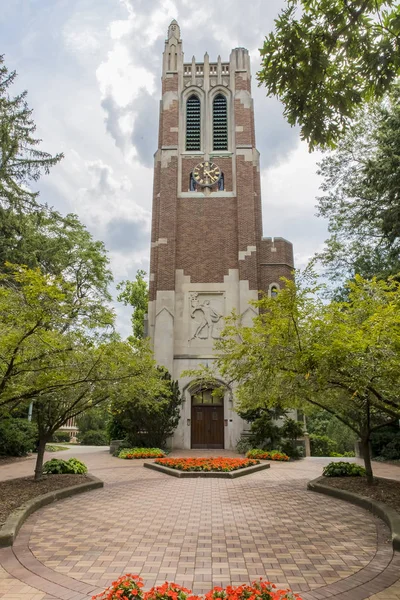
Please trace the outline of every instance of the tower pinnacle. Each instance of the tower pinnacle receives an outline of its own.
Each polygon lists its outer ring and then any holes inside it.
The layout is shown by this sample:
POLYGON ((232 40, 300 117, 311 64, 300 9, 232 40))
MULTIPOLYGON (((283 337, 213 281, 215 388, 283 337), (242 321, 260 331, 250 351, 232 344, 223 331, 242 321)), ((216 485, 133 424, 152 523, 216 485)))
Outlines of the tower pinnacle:
POLYGON ((180 39, 180 28, 177 21, 173 19, 170 24, 168 30, 168 39, 175 38, 178 40, 180 39))

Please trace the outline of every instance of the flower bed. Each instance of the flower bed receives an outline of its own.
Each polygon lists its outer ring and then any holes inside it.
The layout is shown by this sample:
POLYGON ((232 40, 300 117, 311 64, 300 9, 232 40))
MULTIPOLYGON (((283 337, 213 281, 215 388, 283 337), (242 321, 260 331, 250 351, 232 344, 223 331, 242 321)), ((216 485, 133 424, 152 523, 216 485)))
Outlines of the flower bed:
POLYGON ((178 585, 179 584, 166 582, 162 586, 153 587, 147 592, 142 592, 143 584, 143 580, 137 575, 126 574, 121 577, 112 583, 112 585, 103 592, 92 597, 92 600, 216 600, 220 599, 225 600, 301 600, 300 596, 288 590, 278 590, 275 585, 261 579, 253 582, 249 585, 233 586, 227 586, 226 588, 216 587, 211 590, 204 597, 191 595, 191 590, 178 585))
POLYGON ((259 449, 254 449, 248 451, 246 455, 248 458, 257 459, 269 460, 282 461, 289 461, 289 456, 284 453, 277 451, 278 450, 267 451, 259 449))
POLYGON ((157 458, 165 457, 165 453, 161 450, 157 448, 133 448, 127 449, 125 448, 120 451, 117 458, 128 459, 134 459, 157 458))
POLYGON ((220 457, 211 457, 209 458, 164 458, 156 460, 155 463, 161 465, 174 469, 183 471, 228 472, 252 466, 259 464, 259 460, 230 458, 220 457))

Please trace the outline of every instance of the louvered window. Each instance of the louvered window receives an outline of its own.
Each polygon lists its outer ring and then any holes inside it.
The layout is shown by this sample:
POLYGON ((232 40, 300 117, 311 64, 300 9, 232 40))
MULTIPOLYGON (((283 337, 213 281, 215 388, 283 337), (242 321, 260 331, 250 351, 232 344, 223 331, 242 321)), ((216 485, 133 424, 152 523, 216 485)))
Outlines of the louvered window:
POLYGON ((193 95, 188 98, 186 106, 186 151, 196 151, 201 149, 201 112, 200 99, 195 95, 193 95))
POLYGON ((213 150, 228 150, 228 130, 227 107, 227 101, 225 95, 219 94, 214 98, 213 105, 213 150))

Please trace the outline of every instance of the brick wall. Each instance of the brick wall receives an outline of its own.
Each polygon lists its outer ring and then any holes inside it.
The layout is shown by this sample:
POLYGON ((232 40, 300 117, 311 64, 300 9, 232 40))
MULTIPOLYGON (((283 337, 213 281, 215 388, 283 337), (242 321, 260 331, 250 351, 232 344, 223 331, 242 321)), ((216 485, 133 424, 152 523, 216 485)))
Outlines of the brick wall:
POLYGON ((237 224, 237 204, 235 198, 224 198, 218 197, 198 198, 194 197, 178 199, 176 253, 176 269, 183 269, 185 275, 191 275, 191 283, 216 283, 223 282, 224 275, 228 275, 230 269, 238 269, 237 224))

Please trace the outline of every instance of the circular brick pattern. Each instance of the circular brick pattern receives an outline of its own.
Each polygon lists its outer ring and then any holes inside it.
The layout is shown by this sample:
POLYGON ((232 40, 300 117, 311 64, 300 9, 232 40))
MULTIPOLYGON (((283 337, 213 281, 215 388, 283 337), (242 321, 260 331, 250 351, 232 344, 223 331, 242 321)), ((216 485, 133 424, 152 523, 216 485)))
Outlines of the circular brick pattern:
MULTIPOLYGON (((168 579, 189 587, 196 592, 208 591, 213 585, 239 584, 263 576, 281 586, 304 592, 332 584, 354 574, 367 567, 376 556, 378 533, 383 537, 389 533, 380 521, 359 508, 306 491, 303 480, 282 480, 287 465, 278 466, 274 464, 271 469, 248 477, 244 480, 179 480, 135 466, 102 473, 107 484, 104 491, 93 492, 84 499, 69 499, 61 504, 47 508, 39 515, 30 537, 29 546, 35 557, 46 566, 83 582, 104 586, 123 572, 139 573, 145 580, 146 587, 168 579)), ((286 471, 287 476, 292 469, 291 465, 286 471)))
MULTIPOLYGON (((124 571, 140 573, 145 578, 145 588, 168 579, 190 587, 201 594, 215 585, 243 583, 259 576, 268 577, 281 586, 289 586, 300 592, 303 600, 334 598, 342 600, 386 600, 386 596, 374 593, 387 590, 387 599, 400 600, 399 591, 400 554, 393 555, 387 527, 379 520, 360 508, 306 490, 306 483, 320 474, 323 466, 330 459, 308 459, 295 463, 272 463, 271 469, 238 480, 180 480, 142 468, 142 461, 124 461, 113 458, 104 449, 81 448, 64 452, 63 457, 78 454, 88 465, 89 471, 106 482, 105 488, 51 505, 32 515, 22 528, 13 547, 0 549, 0 597, 8 600, 11 589, 13 600, 87 600, 124 571)), ((400 469, 376 463, 377 475, 400 479, 400 469)), ((27 461, 13 471, 13 475, 25 476, 33 466, 27 461)), ((2 467, 0 479, 11 476, 8 467, 2 467)), ((178 455, 208 454, 183 452, 178 455)), ((226 456, 235 455, 224 450, 226 456)))

